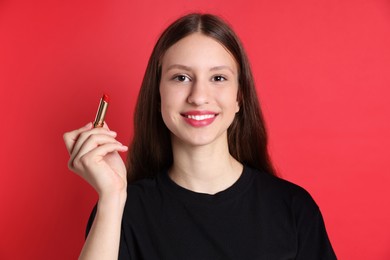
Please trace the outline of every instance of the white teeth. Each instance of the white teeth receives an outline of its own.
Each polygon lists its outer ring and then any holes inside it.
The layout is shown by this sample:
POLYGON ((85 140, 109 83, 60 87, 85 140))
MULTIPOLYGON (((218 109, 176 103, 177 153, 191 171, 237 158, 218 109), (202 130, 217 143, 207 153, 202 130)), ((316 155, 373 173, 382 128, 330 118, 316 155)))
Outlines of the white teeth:
POLYGON ((215 116, 216 115, 187 115, 187 118, 199 121, 211 118, 215 116))

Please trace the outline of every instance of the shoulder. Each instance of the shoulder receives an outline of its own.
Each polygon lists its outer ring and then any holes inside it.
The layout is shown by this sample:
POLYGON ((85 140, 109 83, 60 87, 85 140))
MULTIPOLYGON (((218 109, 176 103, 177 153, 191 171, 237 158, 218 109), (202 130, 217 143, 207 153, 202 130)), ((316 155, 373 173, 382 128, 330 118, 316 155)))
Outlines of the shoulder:
POLYGON ((251 175, 254 181, 254 187, 265 197, 269 200, 276 203, 281 202, 286 204, 296 209, 300 209, 304 207, 313 211, 317 211, 318 207, 316 203, 308 191, 302 187, 296 184, 289 181, 273 175, 252 168, 246 167, 246 171, 251 175))
POLYGON ((278 177, 253 169, 249 169, 253 179, 253 186, 255 190, 262 207, 266 209, 272 219, 278 219, 285 222, 287 218, 295 226, 298 232, 304 232, 310 226, 323 226, 323 221, 320 209, 315 201, 307 190, 296 184, 278 177))
POLYGON ((328 238, 323 218, 320 209, 308 191, 298 185, 291 182, 269 174, 253 169, 249 169, 257 195, 260 199, 261 207, 267 208, 261 214, 267 214, 269 223, 276 222, 280 224, 291 223, 287 225, 292 228, 297 240, 298 249, 296 259, 336 259, 334 252, 328 238))

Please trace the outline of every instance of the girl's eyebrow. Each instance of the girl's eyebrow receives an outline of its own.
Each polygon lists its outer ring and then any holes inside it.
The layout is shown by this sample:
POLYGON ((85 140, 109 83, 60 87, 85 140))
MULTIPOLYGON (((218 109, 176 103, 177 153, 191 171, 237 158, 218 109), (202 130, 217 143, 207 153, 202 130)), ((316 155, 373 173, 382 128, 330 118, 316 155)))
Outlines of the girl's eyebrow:
POLYGON ((168 66, 167 71, 174 69, 180 69, 188 71, 191 71, 191 68, 187 66, 179 64, 175 64, 168 66))
POLYGON ((222 66, 216 66, 211 68, 210 71, 215 71, 227 69, 228 70, 232 73, 235 74, 234 70, 229 66, 225 65, 220 65, 222 66))
MULTIPOLYGON (((187 71, 191 71, 191 67, 179 64, 174 64, 169 66, 168 65, 167 71, 174 69, 181 69, 187 71)), ((217 71, 226 69, 230 71, 231 73, 235 74, 234 70, 229 66, 225 65, 220 65, 222 66, 217 66, 210 68, 210 71, 217 71)))

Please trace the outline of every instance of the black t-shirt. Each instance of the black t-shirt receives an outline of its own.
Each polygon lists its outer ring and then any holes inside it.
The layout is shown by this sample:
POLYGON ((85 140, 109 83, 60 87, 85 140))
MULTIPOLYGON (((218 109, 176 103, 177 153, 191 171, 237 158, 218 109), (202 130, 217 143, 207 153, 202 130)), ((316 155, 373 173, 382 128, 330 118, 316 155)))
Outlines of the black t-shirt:
MULTIPOLYGON (((242 175, 230 188, 213 195, 198 193, 186 189, 179 186, 171 180, 166 172, 161 173, 154 179, 144 179, 128 186, 127 200, 123 215, 119 255, 119 259, 214 259, 267 259, 271 260, 288 259, 303 259, 307 260, 328 259, 337 259, 328 238, 320 211, 313 199, 303 188, 284 180, 245 166, 242 175)), ((93 212, 88 224, 87 233, 92 223, 95 212, 93 212)))

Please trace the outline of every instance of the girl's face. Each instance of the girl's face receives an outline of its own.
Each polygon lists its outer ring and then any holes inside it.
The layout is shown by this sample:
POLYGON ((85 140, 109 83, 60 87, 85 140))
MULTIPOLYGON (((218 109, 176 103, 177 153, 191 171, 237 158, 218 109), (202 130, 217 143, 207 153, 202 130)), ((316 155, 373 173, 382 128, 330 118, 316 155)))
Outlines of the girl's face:
POLYGON ((238 71, 236 62, 230 53, 217 41, 200 33, 194 33, 182 39, 167 50, 162 60, 162 72, 160 85, 161 107, 162 118, 171 133, 173 144, 184 144, 192 146, 197 146, 221 143, 227 145, 227 130, 240 108, 237 100, 238 86, 238 71))

